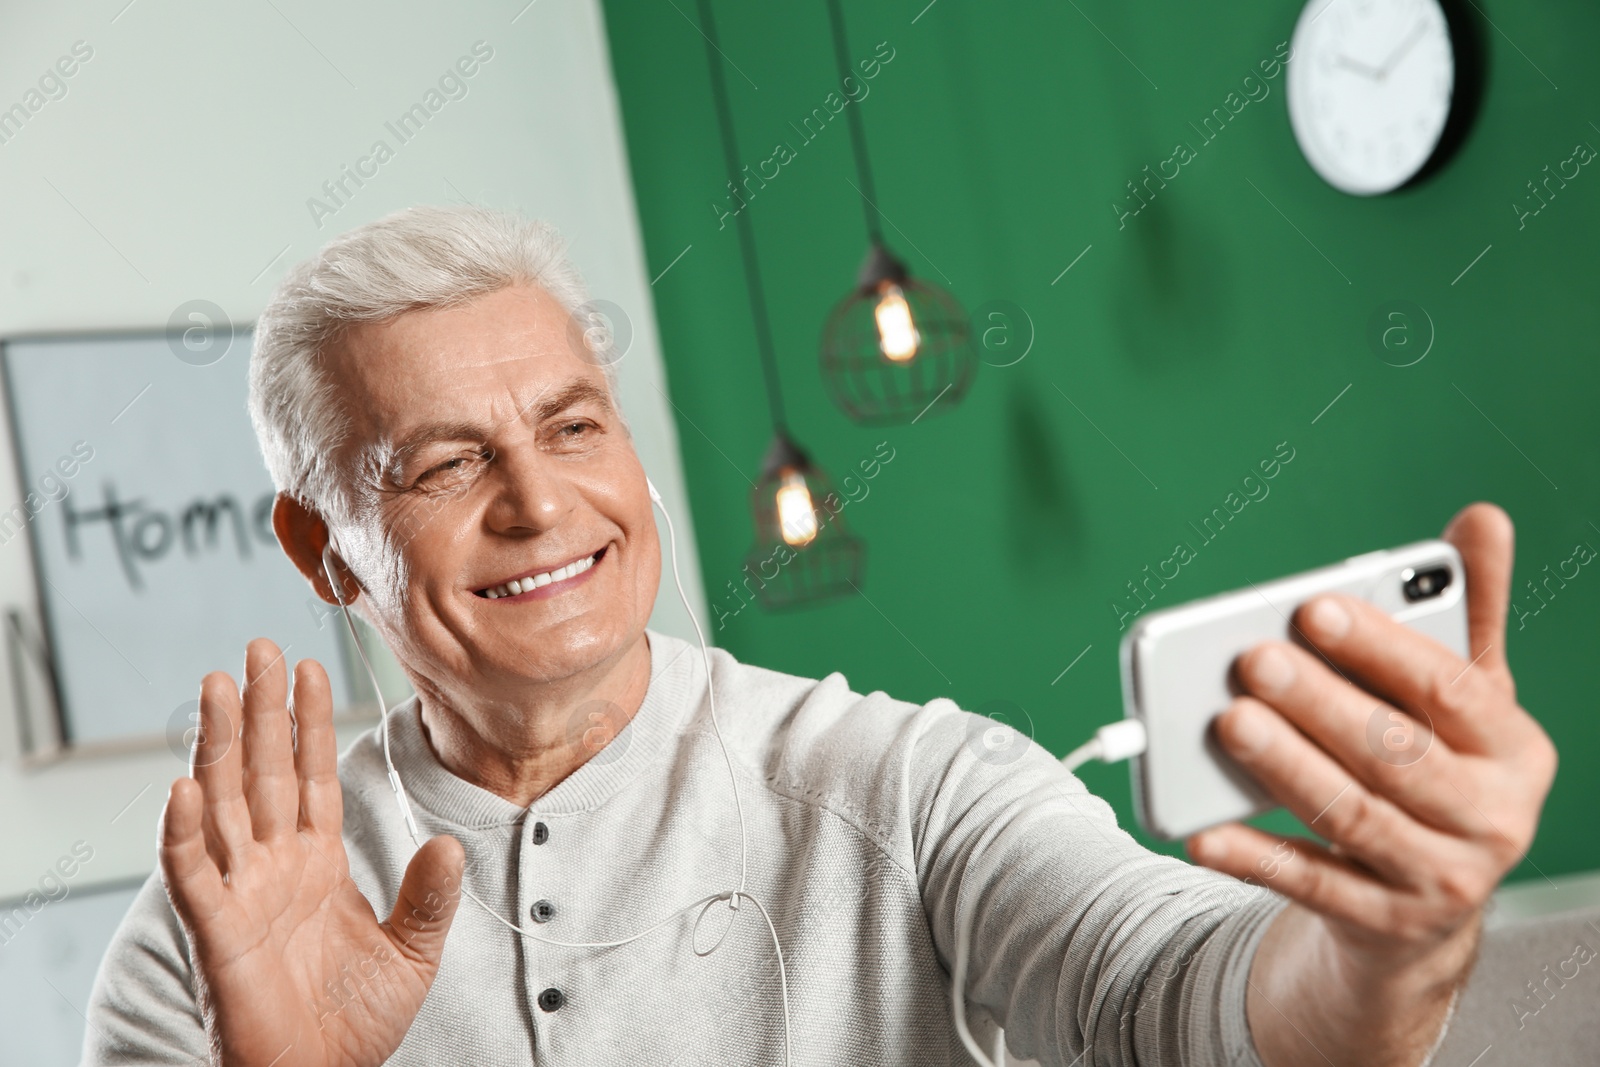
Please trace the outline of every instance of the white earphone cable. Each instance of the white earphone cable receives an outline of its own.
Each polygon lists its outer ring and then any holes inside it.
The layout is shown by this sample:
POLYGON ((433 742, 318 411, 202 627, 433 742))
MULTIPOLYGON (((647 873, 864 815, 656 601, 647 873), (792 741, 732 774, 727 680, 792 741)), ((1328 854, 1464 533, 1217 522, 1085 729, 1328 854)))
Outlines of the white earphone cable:
MULTIPOLYGON (((769 912, 762 901, 747 890, 748 870, 748 830, 735 768, 718 720, 708 647, 702 629, 685 593, 678 568, 675 527, 654 486, 647 480, 650 497, 661 512, 668 528, 674 583, 699 640, 706 677, 711 723, 729 773, 740 831, 739 887, 709 895, 675 910, 656 923, 628 937, 613 941, 567 942, 540 936, 502 917, 462 883, 462 892, 487 914, 525 939, 550 946, 573 949, 596 949, 618 947, 638 941, 674 922, 683 914, 697 908, 701 909, 694 926, 695 934, 712 904, 727 900, 730 910, 737 913, 741 898, 755 905, 766 923, 777 957, 784 1026, 784 1064, 791 1064, 791 1023, 787 992, 787 975, 781 944, 769 912)), ((355 648, 370 681, 382 715, 381 726, 383 753, 389 781, 409 834, 418 849, 423 842, 402 783, 391 757, 389 730, 389 710, 383 696, 375 672, 355 628, 339 582, 335 579, 328 555, 332 552, 331 542, 324 552, 324 566, 355 648)), ((703 953, 696 949, 697 955, 708 955, 721 945, 727 930, 715 944, 703 953)))

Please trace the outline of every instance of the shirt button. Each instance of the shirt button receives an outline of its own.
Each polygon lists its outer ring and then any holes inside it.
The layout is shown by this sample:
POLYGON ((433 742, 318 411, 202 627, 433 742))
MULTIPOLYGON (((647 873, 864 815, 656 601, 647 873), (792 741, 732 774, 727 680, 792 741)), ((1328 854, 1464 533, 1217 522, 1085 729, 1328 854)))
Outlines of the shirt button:
POLYGON ((537 998, 537 1002, 540 1008, 547 1013, 557 1011, 564 1005, 565 999, 564 995, 558 988, 550 987, 541 992, 537 998))
POLYGON ((541 899, 531 906, 531 915, 534 921, 540 923, 548 922, 553 917, 555 910, 550 901, 541 899))
POLYGON ((542 821, 535 823, 532 832, 532 843, 535 845, 543 845, 548 840, 549 834, 548 827, 542 821))

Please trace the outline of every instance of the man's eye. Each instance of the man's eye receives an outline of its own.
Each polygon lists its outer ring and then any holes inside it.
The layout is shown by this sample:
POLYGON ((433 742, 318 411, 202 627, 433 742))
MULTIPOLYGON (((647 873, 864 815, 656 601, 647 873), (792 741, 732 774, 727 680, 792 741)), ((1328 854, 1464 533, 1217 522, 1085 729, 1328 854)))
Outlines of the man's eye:
POLYGON ((585 419, 561 424, 555 432, 556 439, 562 443, 579 441, 584 438, 595 436, 599 429, 592 421, 585 419))
POLYGON ((478 458, 474 456, 455 456, 440 463, 423 472, 416 480, 416 484, 424 485, 446 481, 465 472, 478 458))

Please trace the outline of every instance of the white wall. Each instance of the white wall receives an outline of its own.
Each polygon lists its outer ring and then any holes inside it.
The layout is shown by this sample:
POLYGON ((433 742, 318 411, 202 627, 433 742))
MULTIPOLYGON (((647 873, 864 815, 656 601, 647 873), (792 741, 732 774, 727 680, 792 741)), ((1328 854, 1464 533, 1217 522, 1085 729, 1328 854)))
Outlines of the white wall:
POLYGON ((7 1033, 3 1062, 38 1067, 62 1067, 78 1063, 86 1025, 83 1009, 104 949, 134 897, 136 886, 120 886, 66 896, 51 904, 0 949, 0 1023, 7 1033))
MULTIPOLYGON (((564 233, 594 295, 623 307, 636 335, 621 366, 622 394, 645 466, 675 512, 685 583, 703 619, 705 608, 665 382, 598 0, 335 4, 298 0, 225 4, 186 0, 108 0, 46 5, 9 0, 0 6, 0 111, 21 102, 60 57, 86 52, 59 99, 46 99, 0 148, 0 333, 165 326, 174 309, 193 298, 213 301, 238 323, 253 321, 280 273, 338 232, 408 204, 467 199, 551 219, 564 233), (493 50, 458 99, 450 100, 404 145, 385 126, 424 96, 478 40, 493 50), (382 138, 395 155, 319 227, 306 202, 382 138)), ((123 883, 152 869, 154 827, 167 786, 185 768, 164 745, 137 755, 73 759, 37 770, 19 766, 8 668, 0 656, 0 898, 19 898, 80 839, 94 849, 74 883, 123 883)), ((0 547, 0 606, 35 606, 34 582, 24 538, 0 547)), ((653 626, 694 638, 670 581, 665 579, 653 626)), ((18 495, 8 427, 0 425, 0 509, 18 495)))

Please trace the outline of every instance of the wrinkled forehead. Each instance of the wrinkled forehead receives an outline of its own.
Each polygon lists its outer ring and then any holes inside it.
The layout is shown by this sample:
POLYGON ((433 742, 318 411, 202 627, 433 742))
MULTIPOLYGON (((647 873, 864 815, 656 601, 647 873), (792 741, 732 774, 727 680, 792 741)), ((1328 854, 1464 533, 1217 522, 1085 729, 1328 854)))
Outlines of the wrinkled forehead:
POLYGON ((394 447, 424 426, 447 423, 465 426, 503 424, 546 408, 553 397, 589 395, 610 409, 608 382, 597 363, 583 357, 582 334, 572 329, 571 318, 553 297, 537 287, 515 285, 455 306, 412 310, 385 322, 354 325, 325 355, 325 366, 337 400, 349 421, 348 448, 394 447))

